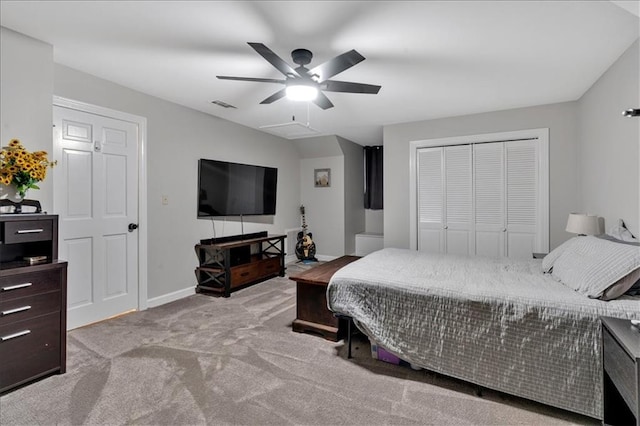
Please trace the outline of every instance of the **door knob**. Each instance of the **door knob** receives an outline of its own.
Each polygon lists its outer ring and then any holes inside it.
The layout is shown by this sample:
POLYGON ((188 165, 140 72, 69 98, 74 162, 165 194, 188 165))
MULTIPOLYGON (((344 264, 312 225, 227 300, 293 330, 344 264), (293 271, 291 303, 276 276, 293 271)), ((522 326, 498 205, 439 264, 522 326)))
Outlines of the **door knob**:
POLYGON ((138 224, 132 223, 131 222, 128 226, 128 231, 131 232, 132 232, 138 228, 138 224))

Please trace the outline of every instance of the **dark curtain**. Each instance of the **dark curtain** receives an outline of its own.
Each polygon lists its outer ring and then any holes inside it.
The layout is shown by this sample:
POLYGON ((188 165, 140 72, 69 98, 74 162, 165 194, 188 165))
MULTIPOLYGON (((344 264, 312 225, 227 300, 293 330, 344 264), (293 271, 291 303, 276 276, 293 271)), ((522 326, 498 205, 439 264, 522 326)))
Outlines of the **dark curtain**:
POLYGON ((383 209, 383 146, 365 146, 364 150, 365 172, 365 190, 364 205, 365 209, 369 209, 378 210, 383 209))

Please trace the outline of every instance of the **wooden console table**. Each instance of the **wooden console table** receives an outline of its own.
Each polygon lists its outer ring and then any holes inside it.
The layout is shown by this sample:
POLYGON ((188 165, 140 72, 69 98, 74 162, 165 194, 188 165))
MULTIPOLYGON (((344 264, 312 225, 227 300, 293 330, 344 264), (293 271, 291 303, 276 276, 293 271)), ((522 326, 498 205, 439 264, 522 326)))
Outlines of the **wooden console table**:
POLYGON ((238 290, 274 277, 285 275, 284 253, 284 243, 285 235, 269 235, 265 232, 254 234, 222 238, 215 240, 203 240, 194 247, 200 264, 195 271, 197 281, 196 292, 209 292, 221 294, 225 297, 229 297, 231 292, 238 290))
POLYGON ((334 316, 327 306, 326 299, 326 292, 329 281, 336 271, 350 263, 361 258, 357 256, 344 256, 314 267, 299 274, 290 276, 290 280, 297 281, 297 316, 292 325, 293 331, 300 332, 310 332, 320 334, 327 340, 338 341, 345 331, 340 323, 345 321, 334 316))

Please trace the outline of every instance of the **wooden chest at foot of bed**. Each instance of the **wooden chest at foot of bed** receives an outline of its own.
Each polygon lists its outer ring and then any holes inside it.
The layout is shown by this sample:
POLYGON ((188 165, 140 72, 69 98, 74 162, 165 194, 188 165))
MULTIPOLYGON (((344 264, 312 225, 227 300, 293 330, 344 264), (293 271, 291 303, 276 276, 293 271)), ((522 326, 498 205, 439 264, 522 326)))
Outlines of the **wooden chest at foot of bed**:
POLYGON ((337 318, 327 307, 326 292, 327 286, 333 274, 341 268, 360 258, 356 256, 344 256, 322 264, 289 278, 297 283, 297 316, 292 325, 293 331, 300 332, 308 332, 318 334, 331 341, 338 341, 344 334, 345 327, 344 320, 337 318))

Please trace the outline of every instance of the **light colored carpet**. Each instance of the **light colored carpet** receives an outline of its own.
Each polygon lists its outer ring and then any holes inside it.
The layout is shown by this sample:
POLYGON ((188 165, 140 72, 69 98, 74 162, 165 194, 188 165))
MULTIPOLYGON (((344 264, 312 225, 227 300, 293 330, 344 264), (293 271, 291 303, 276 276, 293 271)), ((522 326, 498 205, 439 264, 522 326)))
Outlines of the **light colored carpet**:
MULTIPOLYGON (((67 374, 49 377, 0 397, 0 425, 68 424, 239 425, 398 425, 402 424, 465 425, 539 425, 600 424, 595 420, 487 390, 482 397, 476 396, 472 385, 430 373, 371 359, 368 341, 361 338, 354 343, 354 359, 347 359, 344 342, 333 343, 313 335, 291 332, 291 323, 295 316, 295 283, 285 277, 274 279, 234 293, 227 299, 198 294, 178 301, 69 332, 67 374)), ((294 273, 306 265, 289 265, 288 273, 294 273)))

